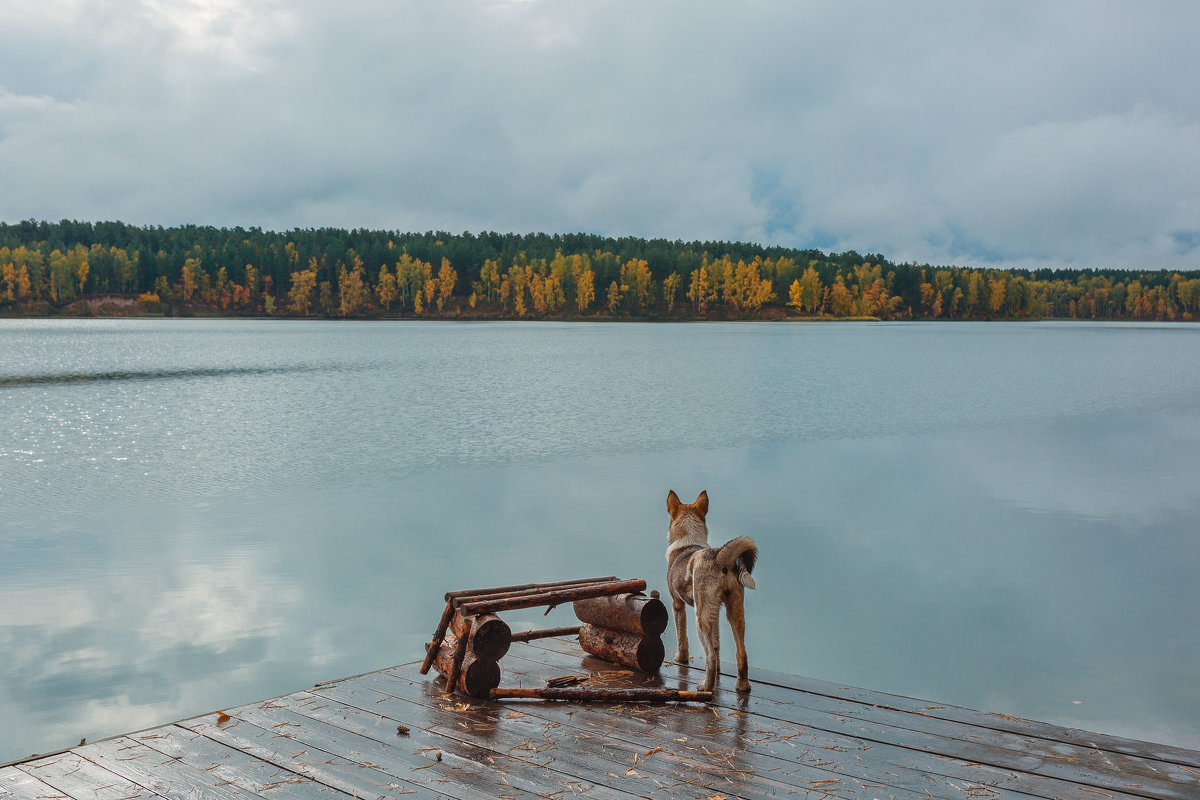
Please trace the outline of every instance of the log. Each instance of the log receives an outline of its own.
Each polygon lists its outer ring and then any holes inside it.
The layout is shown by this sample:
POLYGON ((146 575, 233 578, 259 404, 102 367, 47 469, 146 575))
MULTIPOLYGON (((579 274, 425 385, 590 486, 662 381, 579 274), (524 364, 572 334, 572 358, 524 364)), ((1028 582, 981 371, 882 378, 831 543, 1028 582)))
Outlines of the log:
POLYGON ((478 658, 465 651, 458 672, 458 679, 453 685, 448 678, 453 669, 456 654, 460 640, 452 631, 447 631, 444 641, 434 657, 433 665, 441 675, 447 679, 446 691, 461 691, 473 697, 486 698, 489 692, 500 684, 501 672, 497 662, 490 659, 478 658))
POLYGON ((615 577, 610 579, 589 579, 578 581, 567 581, 549 584, 532 584, 527 587, 508 590, 509 589, 483 590, 479 592, 453 598, 451 602, 457 608, 466 603, 520 596, 554 590, 564 589, 608 583, 617 580, 615 577))
POLYGON ((655 673, 664 661, 665 649, 661 638, 657 636, 644 636, 614 631, 586 623, 581 626, 579 637, 580 644, 585 651, 604 660, 648 673, 655 673))
POLYGON ((668 614, 665 606, 659 599, 638 594, 622 594, 605 597, 590 598, 573 602, 574 612, 580 621, 616 631, 647 636, 659 636, 665 631, 668 623, 668 614))
POLYGON ((449 602, 454 599, 474 595, 492 594, 519 590, 523 591, 542 590, 565 585, 606 582, 616 580, 615 576, 579 579, 549 583, 535 583, 489 588, 461 590, 446 593, 444 599, 449 602))
POLYGON ((459 606, 459 611, 465 616, 493 613, 507 610, 527 608, 545 605, 552 606, 587 598, 645 590, 646 586, 645 579, 632 580, 594 584, 572 588, 540 591, 513 597, 468 602, 459 606))
POLYGON ((493 689, 490 696, 493 700, 514 699, 533 699, 614 702, 637 702, 692 701, 712 701, 712 691, 693 691, 663 688, 571 688, 531 687, 529 688, 515 688, 493 689))
POLYGON ((465 618, 457 612, 452 615, 450 628, 458 639, 468 637, 468 650, 477 658, 498 660, 506 654, 513 639, 509 625, 495 615, 483 615, 472 618, 465 618))
POLYGON ((518 632, 511 635, 511 641, 518 642, 524 642, 544 638, 567 636, 574 636, 578 634, 580 630, 580 626, 569 626, 567 627, 562 627, 518 632))
POLYGON ((454 613, 453 604, 447 599, 447 603, 436 629, 432 640, 426 647, 426 655, 419 670, 420 674, 427 674, 439 648, 442 642, 448 625, 454 613))

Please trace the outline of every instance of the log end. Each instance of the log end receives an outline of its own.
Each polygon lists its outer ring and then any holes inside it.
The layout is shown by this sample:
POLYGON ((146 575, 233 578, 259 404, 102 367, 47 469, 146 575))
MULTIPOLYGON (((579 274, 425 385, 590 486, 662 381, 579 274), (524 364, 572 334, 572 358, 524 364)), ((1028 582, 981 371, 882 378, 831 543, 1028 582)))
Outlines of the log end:
POLYGON ((666 629, 668 625, 668 613, 664 604, 656 597, 651 597, 642 607, 640 616, 642 631, 648 636, 660 636, 666 629))
POLYGON ((654 673, 658 671, 665 659, 665 647, 661 638, 657 636, 645 636, 637 648, 636 660, 640 670, 647 673, 654 673))

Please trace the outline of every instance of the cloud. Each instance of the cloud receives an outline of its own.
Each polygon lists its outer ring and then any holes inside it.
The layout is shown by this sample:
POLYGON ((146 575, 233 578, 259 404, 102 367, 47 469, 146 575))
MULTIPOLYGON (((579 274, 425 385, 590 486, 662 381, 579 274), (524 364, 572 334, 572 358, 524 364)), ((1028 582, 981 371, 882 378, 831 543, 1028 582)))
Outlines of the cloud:
POLYGON ((1187 39, 1200 11, 1189 3, 965 6, 958 4, 817 3, 687 4, 476 2, 407 5, 360 0, 338 3, 213 0, 60 1, 54 4, 14 3, 0 13, 0 166, 7 177, 0 218, 115 218, 142 223, 571 231, 760 242, 879 252, 898 259, 1019 265, 1196 266, 1200 176, 1200 109, 1190 81, 1198 59, 1187 39))

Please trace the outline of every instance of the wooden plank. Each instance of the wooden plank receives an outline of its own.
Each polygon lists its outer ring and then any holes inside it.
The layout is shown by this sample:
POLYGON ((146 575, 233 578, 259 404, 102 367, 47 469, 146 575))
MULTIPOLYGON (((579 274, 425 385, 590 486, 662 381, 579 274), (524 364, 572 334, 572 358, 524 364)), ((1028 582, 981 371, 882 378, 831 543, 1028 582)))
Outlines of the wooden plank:
MULTIPOLYGON (((853 716, 836 714, 825 709, 807 708, 803 692, 786 692, 772 694, 770 687, 757 687, 749 698, 728 699, 729 692, 716 692, 716 704, 757 711, 765 716, 831 733, 843 733, 879 745, 898 747, 925 754, 915 759, 892 750, 888 757, 903 764, 918 766, 923 763, 930 769, 943 772, 950 778, 969 778, 973 771, 961 769, 963 764, 983 765, 1009 772, 1009 780, 988 784, 997 788, 1019 789, 1031 794, 1062 796, 1067 793, 1082 799, 1097 791, 1091 785, 1099 778, 1083 766, 1064 764, 1062 770, 1056 770, 1054 765, 1046 766, 1046 759, 1021 751, 1009 751, 987 746, 976 740, 957 740, 887 724, 871 724, 853 716), (1038 768, 1060 772, 1056 775, 1038 775, 1038 768), (1047 779, 1062 780, 1062 784, 1045 784, 1047 779)), ((1108 786, 1103 792, 1136 796, 1141 789, 1108 786)), ((577 657, 559 654, 560 661, 552 663, 577 664, 577 657)), ((696 669, 696 680, 703 677, 703 669, 696 669)), ((1099 779, 1109 783, 1115 782, 1108 776, 1099 779)), ((601 661, 593 665, 606 670, 601 661)))
POLYGON ((129 737, 119 737, 77 748, 74 752, 97 765, 163 797, 181 800, 197 797, 211 798, 215 800, 244 800, 254 795, 224 784, 219 777, 187 765, 176 759, 159 752, 129 737))
MULTIPOLYGON (((821 796, 858 798, 865 789, 846 777, 822 770, 816 783, 810 786, 794 775, 787 777, 762 774, 724 747, 711 753, 683 756, 657 744, 661 739, 639 744, 628 741, 623 735, 548 721, 537 715, 499 708, 487 703, 464 704, 472 707, 457 714, 461 720, 448 719, 429 730, 490 747, 496 751, 544 765, 556 771, 621 790, 661 797, 695 797, 718 793, 743 797, 775 797, 820 786, 821 796)), ((353 685, 341 684, 321 688, 322 696, 360 708, 364 713, 404 716, 411 701, 375 691, 357 681, 353 685)), ((887 792, 898 800, 929 799, 930 795, 907 792, 887 792)), ((873 796, 882 796, 877 787, 872 787, 873 796)), ((568 706, 559 707, 569 714, 568 706)))
MULTIPOLYGON (((1179 791, 1179 787, 1162 781, 1151 785, 1143 781, 1133 783, 1099 770, 1086 763, 1077 763, 1059 756, 1048 757, 996 747, 971 739, 957 739, 897 726, 878 723, 805 705, 805 693, 792 691, 771 692, 771 687, 756 687, 749 697, 729 699, 731 692, 717 690, 714 703, 727 708, 749 710, 767 717, 828 732, 845 734, 878 745, 890 745, 927 754, 925 762, 930 770, 945 773, 948 779, 970 779, 978 765, 1009 772, 1010 777, 1000 783, 986 785, 1017 790, 1044 797, 1073 797, 1079 800, 1093 800, 1097 790, 1113 796, 1163 798, 1186 800, 1197 796, 1193 790, 1179 791)), ((535 643, 521 646, 543 651, 546 664, 552 667, 578 669, 581 663, 578 657, 544 649, 535 643)), ((597 660, 591 665, 601 672, 611 670, 611 666, 597 660)), ((703 670, 695 670, 695 681, 703 677, 703 670)), ((634 680, 632 676, 622 676, 622 680, 634 680)))
POLYGON ((85 798, 89 800, 132 800, 136 798, 158 798, 158 795, 84 758, 75 752, 66 752, 22 764, 18 767, 65 794, 75 798, 85 798))
POLYGON ((182 721, 178 724, 214 740, 236 748, 270 763, 307 776, 318 782, 358 797, 411 797, 416 800, 449 796, 426 787, 401 781, 374 766, 352 759, 343 758, 307 745, 294 739, 238 719, 219 724, 210 716, 182 721))
MULTIPOLYGON (((586 705, 558 706, 553 710, 514 705, 505 713, 518 712, 521 718, 552 720, 554 724, 579 729, 574 720, 587 719, 586 726, 573 734, 585 739, 601 729, 617 739, 628 740, 635 721, 645 719, 652 720, 644 738, 632 742, 635 751, 648 752, 664 745, 669 753, 685 749, 693 756, 703 758, 712 753, 721 753, 725 757, 735 750, 747 748, 731 727, 729 738, 707 738, 707 728, 714 719, 708 707, 689 708, 690 714, 653 712, 650 707, 636 708, 626 706, 615 713, 606 705, 603 712, 586 705)), ((845 777, 849 780, 862 779, 864 784, 878 786, 883 783, 898 782, 896 777, 889 775, 872 776, 858 771, 864 765, 856 752, 845 752, 846 763, 835 763, 832 755, 811 756, 807 762, 780 760, 780 754, 769 751, 769 745, 752 754, 772 759, 764 770, 787 771, 792 788, 808 789, 817 784, 829 785, 845 777), (838 774, 849 770, 851 775, 838 774)), ((432 701, 424 687, 391 671, 320 689, 322 696, 334 692, 356 692, 369 687, 410 702, 427 703, 432 701)), ((961 789, 941 785, 942 794, 937 794, 939 787, 935 779, 910 770, 911 787, 900 786, 895 793, 906 796, 962 798, 961 789)), ((500 713, 506 707, 490 704, 462 704, 483 713, 487 710, 506 727, 518 726, 500 713)), ((386 704, 372 697, 352 704, 378 711, 386 704)), ((810 752, 780 738, 780 747, 790 755, 810 752)), ((794 729, 784 734, 794 738, 799 732, 794 729)), ((817 745, 812 745, 812 752, 819 752, 817 745)), ((338 699, 348 702, 347 697, 339 695, 338 699)), ((755 770, 761 765, 752 763, 755 770)))
MULTIPOLYGON (((992 712, 984 712, 967 708, 897 695, 751 667, 750 676, 753 681, 864 704, 1006 732, 1031 736, 1075 745, 1092 750, 1101 750, 1200 769, 1200 751, 1055 725, 992 712)), ((722 663, 721 675, 736 676, 734 665, 722 663)))
POLYGON ((439 761, 437 748, 421 752, 409 742, 397 745, 394 724, 386 734, 389 741, 366 736, 292 710, 299 702, 311 699, 312 695, 304 694, 274 699, 270 705, 244 707, 236 710, 236 718, 247 721, 264 729, 277 730, 298 742, 346 759, 351 759, 379 770, 406 784, 441 793, 462 800, 493 800, 496 793, 495 775, 486 771, 473 769, 461 759, 447 758, 444 754, 439 761))
POLYGON ((265 761, 178 725, 168 725, 132 737, 155 750, 191 766, 217 776, 222 782, 264 796, 274 795, 313 800, 336 800, 347 797, 347 794, 319 783, 294 771, 265 761))
MULTIPOLYGON (((474 763, 485 772, 501 771, 508 784, 542 797, 559 792, 575 793, 586 789, 589 797, 627 800, 631 794, 574 773, 566 773, 541 763, 543 759, 528 757, 528 752, 519 747, 525 741, 517 738, 506 744, 489 735, 480 738, 469 735, 465 731, 490 731, 495 722, 479 711, 480 705, 456 699, 449 701, 427 698, 434 706, 426 710, 433 711, 427 724, 411 731, 412 746, 419 750, 433 750, 454 755, 474 763), (452 723, 454 728, 448 733, 442 730, 452 723)), ((333 684, 321 687, 321 694, 315 694, 310 698, 294 697, 284 699, 296 713, 340 727, 366 737, 386 739, 399 720, 412 720, 419 706, 404 703, 379 693, 370 696, 365 708, 343 702, 338 695, 346 689, 346 684, 333 684)))
POLYGON ((0 768, 0 800, 73 800, 70 795, 64 793, 13 766, 0 768))

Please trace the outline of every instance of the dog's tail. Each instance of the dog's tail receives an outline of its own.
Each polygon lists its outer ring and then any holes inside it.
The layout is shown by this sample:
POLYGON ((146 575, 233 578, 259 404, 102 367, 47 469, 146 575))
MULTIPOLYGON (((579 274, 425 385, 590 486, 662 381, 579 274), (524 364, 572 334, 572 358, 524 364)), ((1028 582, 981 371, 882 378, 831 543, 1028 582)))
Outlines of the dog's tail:
POLYGON ((757 546, 750 537, 740 536, 726 543, 719 549, 716 559, 717 563, 724 569, 735 569, 739 582, 748 589, 756 589, 755 581, 751 575, 757 559, 757 546))

